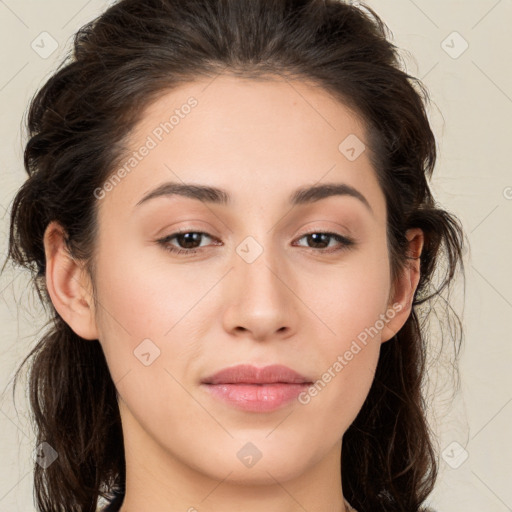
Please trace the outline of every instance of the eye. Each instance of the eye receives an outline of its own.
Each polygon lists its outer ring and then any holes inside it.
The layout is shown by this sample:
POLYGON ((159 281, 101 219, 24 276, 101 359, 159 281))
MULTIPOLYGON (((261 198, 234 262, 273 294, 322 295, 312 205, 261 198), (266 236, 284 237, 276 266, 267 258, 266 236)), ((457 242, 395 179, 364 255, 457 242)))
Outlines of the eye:
POLYGON ((214 238, 204 232, 190 231, 182 230, 172 234, 156 241, 166 250, 172 253, 181 254, 193 254, 197 252, 197 248, 202 247, 197 245, 205 236, 208 238, 213 239, 214 238), (177 247, 170 242, 174 239, 176 239, 177 243, 183 247, 177 247))
POLYGON ((354 240, 350 238, 337 233, 317 231, 313 231, 304 235, 300 238, 298 240, 306 239, 306 243, 312 243, 315 247, 306 247, 318 252, 319 249, 320 252, 331 253, 341 251, 347 249, 355 244, 354 240), (335 242, 334 246, 327 250, 331 241, 335 242))
MULTIPOLYGON (((162 246, 165 250, 175 254, 180 254, 191 255, 199 252, 205 246, 201 244, 205 237, 212 240, 216 240, 215 245, 221 245, 219 241, 205 232, 186 230, 184 229, 155 241, 162 246), (171 242, 175 240, 178 245, 178 247, 171 242)), ((313 231, 304 235, 298 239, 299 241, 305 239, 307 244, 312 244, 313 246, 306 246, 298 244, 299 247, 304 247, 314 252, 327 253, 334 253, 346 250, 355 245, 355 241, 348 237, 332 232, 313 231)))

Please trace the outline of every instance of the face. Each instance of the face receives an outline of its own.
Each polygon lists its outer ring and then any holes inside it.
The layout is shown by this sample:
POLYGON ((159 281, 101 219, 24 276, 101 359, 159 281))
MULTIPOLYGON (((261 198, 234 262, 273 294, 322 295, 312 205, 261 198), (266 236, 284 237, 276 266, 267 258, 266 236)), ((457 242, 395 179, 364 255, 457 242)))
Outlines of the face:
POLYGON ((96 307, 94 313, 95 335, 99 339, 118 392, 127 456, 153 462, 159 469, 178 467, 214 478, 252 482, 287 481, 326 459, 338 465, 343 435, 360 410, 371 386, 381 346, 404 321, 392 292, 387 244, 385 199, 370 161, 364 128, 357 116, 317 87, 301 82, 291 84, 279 80, 259 82, 220 76, 213 81, 195 82, 164 94, 149 107, 129 139, 129 152, 116 170, 118 178, 97 191, 99 230, 95 255, 96 307), (202 383, 218 371, 241 364, 262 367, 281 364, 298 373, 306 384, 293 384, 286 373, 252 375, 283 383, 250 384, 220 379, 218 385, 202 383), (332 188, 295 194, 298 190, 333 184, 332 188), (162 185, 195 185, 180 191, 162 185), (196 197, 200 186, 216 188, 196 197))

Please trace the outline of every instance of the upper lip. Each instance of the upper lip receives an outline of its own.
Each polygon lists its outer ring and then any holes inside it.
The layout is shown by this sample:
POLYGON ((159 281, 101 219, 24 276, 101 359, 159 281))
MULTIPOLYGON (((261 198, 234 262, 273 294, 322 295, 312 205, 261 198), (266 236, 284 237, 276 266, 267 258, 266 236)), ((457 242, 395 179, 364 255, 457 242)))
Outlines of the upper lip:
POLYGON ((222 370, 200 381, 205 384, 234 384, 238 383, 255 384, 286 383, 294 384, 311 383, 309 379, 286 366, 277 364, 259 368, 249 364, 242 364, 222 369, 222 370))

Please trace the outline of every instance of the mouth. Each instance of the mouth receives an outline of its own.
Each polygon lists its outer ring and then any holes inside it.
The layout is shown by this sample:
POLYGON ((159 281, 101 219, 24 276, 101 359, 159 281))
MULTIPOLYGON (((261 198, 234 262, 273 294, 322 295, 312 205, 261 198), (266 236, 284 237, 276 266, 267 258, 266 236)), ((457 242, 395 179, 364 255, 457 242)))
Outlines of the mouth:
POLYGON ((278 365, 273 365, 261 368, 250 365, 239 365, 232 367, 226 368, 215 374, 202 380, 201 385, 211 396, 231 406, 244 411, 261 412, 271 412, 288 404, 313 383, 311 380, 286 366, 278 365))

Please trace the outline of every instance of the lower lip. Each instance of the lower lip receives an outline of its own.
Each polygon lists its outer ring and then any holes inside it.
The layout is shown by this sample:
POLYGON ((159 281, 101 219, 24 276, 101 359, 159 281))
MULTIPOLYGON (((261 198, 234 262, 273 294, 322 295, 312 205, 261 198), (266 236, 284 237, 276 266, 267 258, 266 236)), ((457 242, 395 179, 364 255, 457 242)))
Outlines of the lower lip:
POLYGON ((299 394, 310 386, 310 384, 297 384, 273 383, 271 384, 203 384, 213 396, 241 410, 257 412, 269 412, 277 409, 283 406, 299 396, 299 394))

